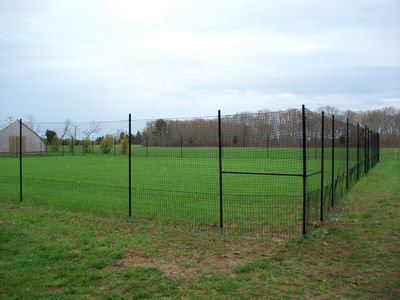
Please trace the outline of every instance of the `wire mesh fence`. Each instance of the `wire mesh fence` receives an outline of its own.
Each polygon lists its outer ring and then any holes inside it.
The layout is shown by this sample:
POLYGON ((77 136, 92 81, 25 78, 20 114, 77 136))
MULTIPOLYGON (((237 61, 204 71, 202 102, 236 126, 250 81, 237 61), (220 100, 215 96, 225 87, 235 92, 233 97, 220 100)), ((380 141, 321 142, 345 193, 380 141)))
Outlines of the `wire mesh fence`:
POLYGON ((31 201, 62 208, 81 210, 107 216, 127 217, 133 222, 173 226, 191 230, 223 231, 227 233, 262 236, 285 236, 305 234, 313 228, 320 226, 332 209, 339 204, 346 191, 379 161, 379 135, 359 125, 307 110, 303 106, 303 110, 292 110, 194 118, 139 120, 127 120, 111 122, 40 122, 28 127, 22 120, 10 123, 0 130, 0 198, 31 201))
POLYGON ((133 218, 142 221, 149 219, 159 223, 192 227, 217 227, 218 221, 218 166, 218 141, 217 120, 214 116, 195 119, 190 118, 180 119, 136 120, 132 122, 133 128, 137 135, 132 137, 133 141, 138 136, 142 137, 132 149, 132 188, 133 194, 132 202, 133 218))
POLYGON ((301 112, 294 110, 284 112, 278 112, 254 114, 244 114, 233 116, 225 116, 221 119, 222 155, 223 226, 227 230, 233 230, 246 233, 271 234, 277 235, 283 232, 298 232, 301 227, 301 178, 290 175, 301 173, 302 164, 301 147, 301 112))

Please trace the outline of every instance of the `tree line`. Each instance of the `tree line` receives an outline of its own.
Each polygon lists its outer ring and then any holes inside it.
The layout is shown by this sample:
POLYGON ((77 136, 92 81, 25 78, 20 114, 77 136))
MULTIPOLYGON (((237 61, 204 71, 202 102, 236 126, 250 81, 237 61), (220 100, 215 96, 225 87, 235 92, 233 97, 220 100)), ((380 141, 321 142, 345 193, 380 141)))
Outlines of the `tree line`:
MULTIPOLYGON (((267 147, 271 146, 278 147, 295 147, 302 144, 302 117, 300 110, 289 109, 284 111, 273 112, 265 110, 254 113, 240 113, 229 116, 223 116, 221 121, 223 141, 223 145, 232 147, 236 146, 267 147)), ((320 114, 323 110, 326 116, 325 127, 325 136, 330 134, 330 119, 334 114, 335 122, 335 136, 342 145, 346 134, 346 118, 351 125, 350 133, 354 138, 357 122, 362 129, 366 127, 380 134, 380 143, 382 147, 400 147, 400 109, 392 107, 364 111, 340 110, 332 106, 325 106, 317 109, 313 112, 308 111, 306 115, 307 119, 307 137, 310 143, 319 143, 321 135, 321 118, 320 114)), ((143 140, 142 145, 157 146, 218 146, 218 124, 216 118, 200 118, 187 120, 168 120, 160 119, 149 122, 142 132, 143 140)))
MULTIPOLYGON (((253 113, 240 113, 222 117, 222 128, 223 145, 230 147, 244 147, 248 146, 255 147, 296 147, 302 144, 301 113, 297 108, 273 112, 264 110, 253 113)), ((198 146, 218 146, 218 118, 196 118, 179 120, 161 119, 147 122, 143 129, 131 135, 131 144, 147 146, 193 147, 198 146)), ((367 126, 372 130, 380 134, 380 144, 384 147, 400 147, 400 109, 392 107, 363 111, 341 110, 331 106, 325 106, 317 109, 313 112, 307 110, 307 138, 317 143, 321 135, 320 113, 324 111, 328 121, 332 114, 336 117, 335 134, 342 141, 345 130, 345 124, 347 117, 352 125, 359 123, 361 127, 367 126)), ((44 142, 56 152, 61 145, 67 145, 72 153, 76 145, 83 146, 84 151, 89 153, 94 145, 100 145, 106 154, 115 145, 119 145, 122 152, 126 152, 129 137, 126 131, 114 128, 115 133, 99 135, 99 132, 104 132, 101 127, 102 123, 94 121, 87 123, 84 128, 80 128, 68 120, 56 130, 47 129, 43 137, 44 142)), ((34 130, 35 123, 33 117, 25 124, 34 130)), ((324 127, 329 128, 330 124, 327 120, 324 127)), ((352 126, 352 135, 356 127, 352 126)))
POLYGON ((380 143, 381 147, 400 147, 400 109, 393 107, 387 107, 380 109, 362 111, 344 110, 340 110, 331 106, 324 106, 326 107, 321 107, 316 110, 318 112, 325 111, 325 113, 329 115, 334 114, 337 119, 344 122, 348 117, 350 123, 356 124, 358 123, 365 128, 365 126, 380 134, 380 143))

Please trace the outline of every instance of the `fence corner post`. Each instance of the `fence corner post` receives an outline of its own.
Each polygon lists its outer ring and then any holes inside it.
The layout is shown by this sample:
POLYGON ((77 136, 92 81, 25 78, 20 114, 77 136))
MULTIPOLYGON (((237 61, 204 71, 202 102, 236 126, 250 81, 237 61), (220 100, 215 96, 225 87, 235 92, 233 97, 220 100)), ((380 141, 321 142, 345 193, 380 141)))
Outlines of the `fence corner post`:
POLYGON ((357 125, 357 153, 356 151, 357 159, 357 178, 356 176, 357 181, 359 180, 360 172, 360 138, 359 131, 360 127, 358 122, 357 125))
POLYGON ((365 126, 364 131, 364 175, 368 174, 367 173, 367 136, 368 128, 369 127, 365 126))
POLYGON ((223 218, 223 189, 222 174, 223 176, 222 169, 222 142, 221 121, 221 112, 222 111, 218 110, 218 150, 219 174, 219 219, 220 233, 222 234, 224 233, 223 218))
POLYGON ((129 114, 129 130, 128 145, 129 143, 128 152, 128 184, 129 188, 128 195, 128 223, 131 223, 132 219, 132 187, 131 168, 131 114, 129 114))
POLYGON ((335 129, 334 125, 335 123, 334 119, 334 115, 332 115, 332 135, 331 139, 332 145, 332 155, 331 157, 332 163, 331 186, 332 184, 331 193, 331 207, 335 207, 334 206, 335 187, 335 178, 334 174, 335 166, 335 129))
POLYGON ((20 202, 24 201, 23 200, 23 176, 22 167, 23 169, 22 160, 22 119, 20 119, 19 122, 19 157, 20 181, 20 202))
POLYGON ((320 190, 321 188, 320 195, 320 222, 324 222, 324 158, 324 146, 325 148, 324 141, 325 137, 324 130, 325 132, 324 120, 325 115, 324 111, 322 111, 321 116, 321 179, 320 190))
POLYGON ((307 194, 306 185, 307 173, 306 152, 306 123, 305 110, 305 106, 303 103, 302 108, 302 144, 303 170, 302 174, 303 184, 303 196, 302 194, 303 202, 303 208, 302 229, 302 234, 304 238, 307 232, 306 227, 306 223, 307 219, 306 216, 307 210, 306 212, 307 200, 307 194))
POLYGON ((346 190, 350 189, 349 188, 349 120, 347 117, 346 122, 346 190))

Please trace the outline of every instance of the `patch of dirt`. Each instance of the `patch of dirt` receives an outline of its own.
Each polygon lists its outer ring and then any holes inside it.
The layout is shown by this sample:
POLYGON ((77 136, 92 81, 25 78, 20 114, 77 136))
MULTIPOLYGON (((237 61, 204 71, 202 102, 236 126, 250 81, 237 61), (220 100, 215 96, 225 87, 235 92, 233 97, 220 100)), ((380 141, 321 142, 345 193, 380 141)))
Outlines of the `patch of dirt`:
POLYGON ((113 268, 118 268, 151 267, 159 269, 167 276, 172 277, 177 277, 181 276, 185 277, 187 282, 197 279, 202 273, 221 274, 233 276, 232 269, 236 267, 244 264, 253 257, 260 256, 271 256, 275 247, 279 243, 269 240, 262 240, 255 238, 244 238, 240 240, 236 239, 232 240, 228 239, 216 242, 214 247, 208 243, 214 243, 209 240, 207 245, 200 243, 198 238, 192 239, 186 235, 187 239, 183 239, 179 242, 169 243, 164 245, 159 249, 157 258, 137 251, 131 250, 124 253, 124 258, 120 259, 113 268))
POLYGON ((17 207, 5 207, 2 209, 4 209, 11 212, 20 212, 24 211, 24 209, 17 207))
POLYGON ((176 277, 183 274, 188 275, 193 274, 195 270, 192 268, 183 268, 177 261, 166 260, 158 258, 154 258, 146 255, 141 254, 135 251, 129 251, 125 253, 125 257, 121 260, 121 264, 117 266, 114 266, 114 268, 129 268, 140 267, 155 268, 159 269, 164 272, 166 276, 176 277))
POLYGON ((53 291, 61 292, 65 289, 63 287, 59 287, 47 286, 47 289, 53 291))
POLYGON ((319 228, 324 224, 320 221, 309 221, 308 224, 310 225, 314 228, 319 228))
POLYGON ((78 248, 74 249, 72 249, 67 252, 71 253, 79 253, 81 250, 78 248))
POLYGON ((191 253, 191 255, 177 255, 172 253, 174 249, 168 249, 165 254, 165 258, 157 258, 145 255, 135 251, 129 251, 125 253, 124 258, 120 260, 120 264, 112 268, 150 267, 157 268, 164 272, 165 275, 171 277, 176 277, 184 275, 189 280, 193 280, 199 277, 198 271, 205 273, 228 273, 233 268, 237 266, 242 265, 245 261, 243 257, 243 251, 235 250, 231 250, 221 255, 211 254, 191 253))

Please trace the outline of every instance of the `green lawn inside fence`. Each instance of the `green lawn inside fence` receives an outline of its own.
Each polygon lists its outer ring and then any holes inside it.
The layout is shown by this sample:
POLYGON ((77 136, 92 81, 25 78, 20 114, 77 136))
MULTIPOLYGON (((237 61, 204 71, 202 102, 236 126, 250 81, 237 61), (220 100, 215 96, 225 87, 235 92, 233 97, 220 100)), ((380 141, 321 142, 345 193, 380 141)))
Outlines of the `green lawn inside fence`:
MULTIPOLYGON (((219 228, 219 182, 218 147, 148 147, 132 146, 132 213, 133 221, 146 219, 159 223, 168 223, 188 225, 201 225, 212 228, 219 228)), ((95 146, 92 153, 85 153, 77 146, 72 154, 67 147, 57 153, 27 155, 23 156, 23 193, 24 201, 33 201, 70 209, 76 209, 124 218, 128 216, 128 156, 121 153, 118 147, 105 155, 95 146)), ((302 206, 302 177, 223 174, 223 210, 225 227, 230 227, 245 231, 290 232, 300 233, 302 206)), ((223 148, 223 171, 257 172, 262 173, 269 172, 299 174, 303 173, 302 148, 223 148)), ((14 155, 0 157, 0 197, 19 200, 19 158, 14 155)), ((321 164, 321 154, 319 149, 307 149, 307 173, 319 171, 321 164)), ((335 177, 345 173, 345 148, 335 149, 335 177)), ((330 148, 325 148, 325 184, 329 185, 331 181, 331 161, 330 148)), ((317 191, 320 187, 320 173, 308 178, 308 192, 317 191)), ((356 164, 353 148, 349 163, 350 167, 356 164)))

